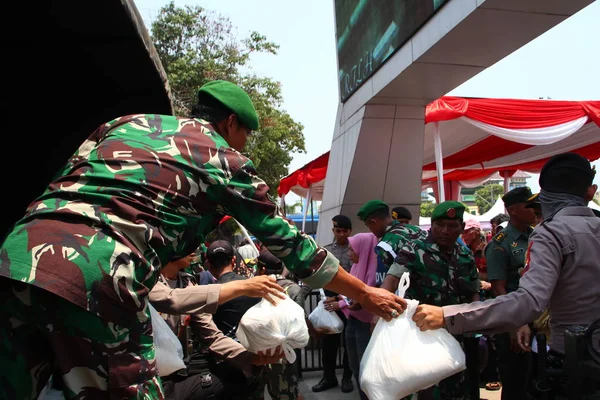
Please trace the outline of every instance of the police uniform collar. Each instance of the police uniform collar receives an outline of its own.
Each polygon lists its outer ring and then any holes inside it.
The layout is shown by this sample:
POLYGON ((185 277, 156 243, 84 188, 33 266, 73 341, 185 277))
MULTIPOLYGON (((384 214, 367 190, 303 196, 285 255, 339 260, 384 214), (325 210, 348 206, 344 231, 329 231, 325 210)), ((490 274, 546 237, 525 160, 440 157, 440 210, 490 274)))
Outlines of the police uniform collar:
POLYGON ((592 217, 597 216, 592 209, 586 206, 574 206, 572 207, 567 207, 563 208, 557 212, 554 216, 555 219, 558 216, 577 216, 592 217))
POLYGON ((340 245, 334 240, 333 244, 332 242, 332 247, 334 248, 339 247, 344 248, 348 247, 348 244, 344 245, 340 245))

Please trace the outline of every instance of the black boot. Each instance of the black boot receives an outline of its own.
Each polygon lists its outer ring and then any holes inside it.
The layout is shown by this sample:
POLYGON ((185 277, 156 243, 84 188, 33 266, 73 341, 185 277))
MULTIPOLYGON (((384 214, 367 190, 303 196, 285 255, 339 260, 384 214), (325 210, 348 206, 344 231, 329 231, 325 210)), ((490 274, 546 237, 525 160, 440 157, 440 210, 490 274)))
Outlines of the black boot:
POLYGON ((333 388, 337 387, 338 385, 337 379, 333 380, 332 379, 322 378, 320 382, 312 387, 311 390, 314 392, 320 392, 333 388))
POLYGON ((349 393, 353 391, 354 387, 351 378, 342 378, 341 387, 341 391, 344 393, 349 393))

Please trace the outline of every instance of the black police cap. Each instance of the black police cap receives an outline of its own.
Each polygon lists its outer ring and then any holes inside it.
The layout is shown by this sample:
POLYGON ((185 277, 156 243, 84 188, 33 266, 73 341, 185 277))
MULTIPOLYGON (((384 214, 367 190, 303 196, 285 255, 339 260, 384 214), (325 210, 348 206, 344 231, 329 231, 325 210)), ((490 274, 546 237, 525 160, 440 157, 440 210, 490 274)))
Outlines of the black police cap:
POLYGON ((222 240, 216 240, 210 244, 206 252, 206 256, 209 261, 213 259, 223 259, 232 258, 234 255, 234 250, 232 245, 228 241, 222 240))
POLYGON ((587 190, 592 184, 596 171, 591 165, 588 159, 575 153, 563 153, 551 157, 544 165, 540 173, 539 184, 542 190, 549 192, 574 194, 572 195, 584 196, 587 190))
POLYGON ((348 229, 352 229, 352 225, 351 221, 348 216, 342 215, 337 215, 332 218, 332 220, 334 228, 348 229))
POLYGON ((508 207, 518 203, 527 203, 533 201, 537 198, 537 194, 533 194, 529 187, 523 186, 525 187, 518 187, 506 193, 502 198, 503 201, 506 207, 508 207))
POLYGON ((408 209, 404 207, 400 206, 399 206, 392 209, 391 214, 393 219, 405 219, 412 220, 412 215, 408 209))

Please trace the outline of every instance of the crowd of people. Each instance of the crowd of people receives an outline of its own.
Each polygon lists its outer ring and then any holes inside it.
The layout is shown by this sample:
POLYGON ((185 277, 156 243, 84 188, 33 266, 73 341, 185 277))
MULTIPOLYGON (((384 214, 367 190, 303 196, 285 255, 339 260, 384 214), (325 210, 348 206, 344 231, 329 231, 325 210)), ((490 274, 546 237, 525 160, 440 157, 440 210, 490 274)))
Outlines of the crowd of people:
MULTIPOLYGON (((161 115, 129 115, 106 123, 93 132, 3 240, 0 250, 0 399, 35 399, 50 381, 68 399, 262 399, 266 389, 273 399, 301 399, 297 378, 298 360, 288 363, 281 348, 271 353, 250 353, 235 335, 244 313, 263 299, 275 304, 286 295, 303 308, 311 290, 324 288, 324 309, 338 315, 345 325, 342 333, 332 334, 313 328, 306 314, 307 330, 322 343, 323 378, 311 389, 316 392, 337 388, 336 362, 339 349, 343 351, 342 393, 357 391, 362 399, 368 398, 361 388, 360 365, 375 326, 381 318, 389 322, 406 310, 406 300, 395 295, 402 274, 411 274, 406 297, 420 302, 413 319, 421 330, 446 328, 468 351, 484 343, 489 358, 482 371, 465 370, 413 395, 421 399, 478 399, 480 379, 491 390, 502 388, 502 399, 524 399, 535 394, 531 387, 532 337, 535 332, 548 333, 551 358, 559 364, 564 356, 564 329, 571 324, 588 325, 600 316, 600 292, 589 284, 600 278, 600 220, 587 205, 596 192, 595 172, 587 159, 569 152, 552 157, 541 170, 539 195, 526 188, 513 189, 502 197, 508 213, 492 220, 493 232, 487 239, 478 224, 466 216, 464 204, 452 201, 440 202, 433 212, 429 231, 412 224, 411 213, 404 207, 391 208, 381 200, 369 201, 356 213, 366 232, 354 234, 350 216, 338 215, 332 219, 333 242, 321 247, 283 215, 250 161, 241 152, 259 120, 249 96, 239 87, 226 81, 212 81, 199 88, 197 105, 189 118, 161 115), (185 368, 164 375, 157 364, 150 306, 154 307, 185 348, 185 368), (236 241, 234 226, 252 233, 257 241, 236 241)), ((590 396, 596 391, 593 383, 588 386, 590 396)))

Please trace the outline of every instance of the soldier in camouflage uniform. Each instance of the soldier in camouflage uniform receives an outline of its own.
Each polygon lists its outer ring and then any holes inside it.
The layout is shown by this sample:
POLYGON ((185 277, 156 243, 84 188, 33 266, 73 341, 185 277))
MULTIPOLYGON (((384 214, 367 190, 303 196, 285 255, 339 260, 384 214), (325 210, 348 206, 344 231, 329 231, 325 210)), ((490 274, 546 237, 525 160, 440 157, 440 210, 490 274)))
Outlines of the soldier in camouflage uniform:
MULTIPOLYGON (((382 287, 392 292, 396 291, 403 272, 410 272, 410 284, 405 297, 418 300, 420 303, 440 306, 467 303, 478 300, 479 285, 478 272, 472 253, 467 247, 457 243, 457 239, 462 232, 464 225, 463 221, 464 205, 458 202, 448 201, 438 205, 431 214, 432 228, 426 239, 420 239, 405 244, 399 252, 384 281, 382 287)), ((469 399, 469 387, 466 370, 444 380, 434 387, 419 392, 418 398, 453 400, 469 399)), ((462 343, 462 336, 455 337, 462 343)))
MULTIPOLYGON (((0 399, 18 400, 36 398, 55 365, 64 382, 66 398, 164 398, 155 366, 151 324, 147 298, 164 264, 197 248, 205 236, 225 214, 233 215, 308 285, 317 288, 325 286, 352 297, 362 297, 364 307, 390 320, 392 310, 402 311, 406 305, 402 299, 368 287, 342 270, 334 257, 280 216, 276 205, 268 196, 268 186, 258 177, 251 161, 240 153, 252 131, 258 128, 258 117, 249 97, 240 87, 225 81, 213 81, 199 89, 195 119, 163 115, 132 115, 118 118, 99 127, 82 145, 40 197, 35 200, 9 233, 0 249, 0 399)), ((274 280, 263 278, 256 281, 267 292, 278 293, 274 280)), ((210 302, 219 299, 220 286, 213 285, 210 302)))
POLYGON ((377 257, 378 264, 376 276, 376 285, 380 286, 389 269, 392 265, 400 249, 406 244, 416 240, 426 239, 428 233, 416 226, 400 222, 392 218, 389 207, 386 203, 378 200, 371 200, 361 207, 357 214, 358 218, 364 222, 367 227, 379 240, 375 250, 377 257))

